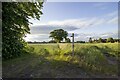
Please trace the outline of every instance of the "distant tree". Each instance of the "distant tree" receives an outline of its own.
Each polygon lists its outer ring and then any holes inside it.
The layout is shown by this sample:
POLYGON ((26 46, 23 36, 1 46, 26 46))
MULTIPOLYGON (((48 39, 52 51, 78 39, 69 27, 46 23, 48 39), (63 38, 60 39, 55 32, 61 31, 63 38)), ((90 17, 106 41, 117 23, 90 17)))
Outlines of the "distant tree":
POLYGON ((107 39, 102 39, 102 43, 106 43, 107 41, 107 39))
MULTIPOLYGON (((111 37, 110 37, 107 39, 98 38, 100 39, 95 39, 91 42, 101 43, 105 43, 109 42, 113 43, 116 42, 120 42, 120 39, 114 39, 111 37)), ((90 38, 89 41, 90 42, 92 38, 90 38)))
POLYGON ((43 41, 42 43, 48 43, 44 41, 43 41))
POLYGON ((99 41, 96 39, 94 39, 93 42, 97 43, 99 41))
POLYGON ((76 41, 76 43, 85 43, 85 41, 76 41))
POLYGON ((66 37, 65 42, 70 43, 71 41, 68 37, 67 39, 66 37))
POLYGON ((102 38, 99 38, 98 41, 100 43, 102 43, 102 38))
POLYGON ((50 33, 50 37, 54 39, 56 42, 61 43, 59 42, 63 41, 63 39, 67 39, 68 34, 66 30, 65 32, 63 29, 59 29, 55 30, 51 32, 50 33))
POLYGON ((108 42, 114 43, 114 39, 111 37, 107 39, 107 43, 108 42))
POLYGON ((51 41, 48 42, 50 43, 56 43, 56 41, 55 40, 51 40, 51 41))
POLYGON ((119 39, 114 39, 114 42, 119 42, 119 39))
POLYGON ((92 42, 92 38, 90 36, 89 41, 91 44, 92 42))
POLYGON ((118 39, 118 42, 120 42, 120 39, 118 39))

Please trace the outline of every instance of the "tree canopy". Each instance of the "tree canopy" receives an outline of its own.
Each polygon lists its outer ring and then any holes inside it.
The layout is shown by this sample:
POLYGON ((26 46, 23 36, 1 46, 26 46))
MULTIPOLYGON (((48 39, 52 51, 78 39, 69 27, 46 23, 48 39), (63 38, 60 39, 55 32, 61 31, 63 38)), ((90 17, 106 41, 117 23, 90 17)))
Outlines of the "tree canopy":
POLYGON ((114 41, 115 40, 111 37, 110 36, 107 40, 107 42, 109 42, 113 43, 114 41))
POLYGON ((70 43, 71 41, 68 37, 67 39, 66 37, 65 42, 70 43))
POLYGON ((24 36, 25 38, 25 34, 30 33, 29 23, 30 25, 29 19, 34 18, 39 20, 40 19, 40 15, 42 15, 42 14, 41 10, 43 6, 43 2, 33 2, 35 3, 31 2, 3 2, 2 5, 2 36, 3 34, 2 38, 3 40, 2 49, 2 59, 9 59, 15 57, 20 56, 21 53, 24 53, 26 44, 23 38, 24 36))
POLYGON ((102 38, 99 38, 98 42, 99 41, 100 44, 102 42, 102 38))
POLYGON ((67 31, 65 31, 62 29, 56 29, 58 30, 54 30, 50 32, 50 37, 54 39, 56 42, 61 42, 64 38, 66 40, 68 35, 67 31))
POLYGON ((92 42, 92 38, 90 36, 89 41, 91 44, 92 42))

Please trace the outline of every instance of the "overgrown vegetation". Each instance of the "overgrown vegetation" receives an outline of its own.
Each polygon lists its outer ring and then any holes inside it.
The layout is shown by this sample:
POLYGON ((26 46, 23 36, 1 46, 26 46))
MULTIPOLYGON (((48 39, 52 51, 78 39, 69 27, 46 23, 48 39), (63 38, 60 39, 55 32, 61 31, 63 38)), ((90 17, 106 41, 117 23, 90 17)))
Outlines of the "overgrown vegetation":
POLYGON ((75 54, 73 57, 72 52, 72 48, 70 43, 61 43, 57 44, 29 44, 27 50, 29 54, 23 55, 21 57, 7 61, 4 61, 3 64, 4 68, 2 69, 5 70, 3 76, 8 76, 6 77, 19 75, 19 77, 31 77, 31 73, 33 75, 32 77, 72 77, 92 77, 90 76, 97 77, 117 77, 118 73, 118 66, 117 61, 119 60, 118 56, 120 52, 118 48, 118 43, 101 43, 93 44, 89 43, 85 44, 80 44, 76 43, 75 46, 75 54), (15 72, 11 72, 8 67, 12 67, 11 70, 15 68, 17 68, 15 72), (45 75, 47 74, 51 74, 49 76, 45 75), (28 74, 30 75, 25 75, 28 74), (23 68, 24 67, 26 68, 23 68), (70 72, 71 71, 73 72, 70 72), (58 75, 60 76, 57 76, 58 75))
POLYGON ((23 38, 24 36, 25 38, 25 34, 30 33, 29 24, 30 24, 29 19, 33 18, 38 19, 39 19, 42 14, 41 10, 43 2, 33 2, 35 3, 31 2, 5 2, 3 3, 2 4, 2 59, 4 60, 13 58, 19 56, 23 53, 25 53, 25 52, 24 48, 25 50, 26 43, 23 38))
POLYGON ((107 57, 111 57, 117 60, 116 61, 118 60, 118 54, 120 51, 118 49, 118 45, 117 43, 113 44, 109 43, 110 44, 75 44, 75 54, 76 55, 72 56, 71 45, 69 44, 60 44, 58 45, 54 44, 38 45, 30 45, 33 49, 34 47, 34 51, 37 55, 48 55, 49 53, 49 56, 45 58, 52 60, 50 59, 53 59, 61 61, 68 61, 66 62, 77 64, 78 67, 81 67, 86 70, 94 73, 102 73, 112 75, 117 75, 117 62, 112 64, 115 64, 113 65, 108 61, 107 57), (106 57, 105 53, 109 53, 108 54, 106 57), (41 53, 42 51, 42 54, 41 53))

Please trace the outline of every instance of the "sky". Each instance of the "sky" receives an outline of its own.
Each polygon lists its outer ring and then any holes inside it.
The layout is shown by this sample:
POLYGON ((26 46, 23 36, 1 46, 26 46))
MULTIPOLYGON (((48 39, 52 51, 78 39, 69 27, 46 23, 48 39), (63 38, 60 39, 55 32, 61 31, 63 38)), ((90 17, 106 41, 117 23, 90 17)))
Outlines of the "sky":
POLYGON ((104 38, 112 37, 114 38, 118 38, 118 3, 116 2, 45 2, 43 5, 43 10, 42 8, 43 16, 42 14, 40 20, 30 19, 29 21, 33 23, 30 27, 31 31, 30 29, 31 34, 27 34, 25 38, 26 41, 49 41, 52 39, 48 37, 51 35, 49 33, 54 30, 57 29, 63 29, 68 32, 68 38, 72 39, 70 38, 71 34, 74 33, 75 35, 75 41, 88 41, 91 36, 93 39, 104 38))

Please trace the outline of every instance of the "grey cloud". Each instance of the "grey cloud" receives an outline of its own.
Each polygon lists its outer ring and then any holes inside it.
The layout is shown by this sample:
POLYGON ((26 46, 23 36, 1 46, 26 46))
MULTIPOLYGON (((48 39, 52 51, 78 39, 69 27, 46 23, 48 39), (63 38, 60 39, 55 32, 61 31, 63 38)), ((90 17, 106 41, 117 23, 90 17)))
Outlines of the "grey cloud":
POLYGON ((38 25, 40 26, 36 26, 30 27, 31 31, 30 30, 31 34, 49 34, 50 32, 51 31, 57 29, 63 29, 67 31, 69 31, 79 29, 73 26, 65 26, 51 25, 38 25))
POLYGON ((28 37, 24 39, 27 41, 48 41, 49 39, 49 35, 47 34, 42 34, 44 35, 38 34, 31 34, 26 36, 28 37))
POLYGON ((111 37, 116 38, 118 38, 118 33, 116 32, 117 33, 108 32, 110 33, 105 33, 100 35, 100 37, 105 38, 111 37))

